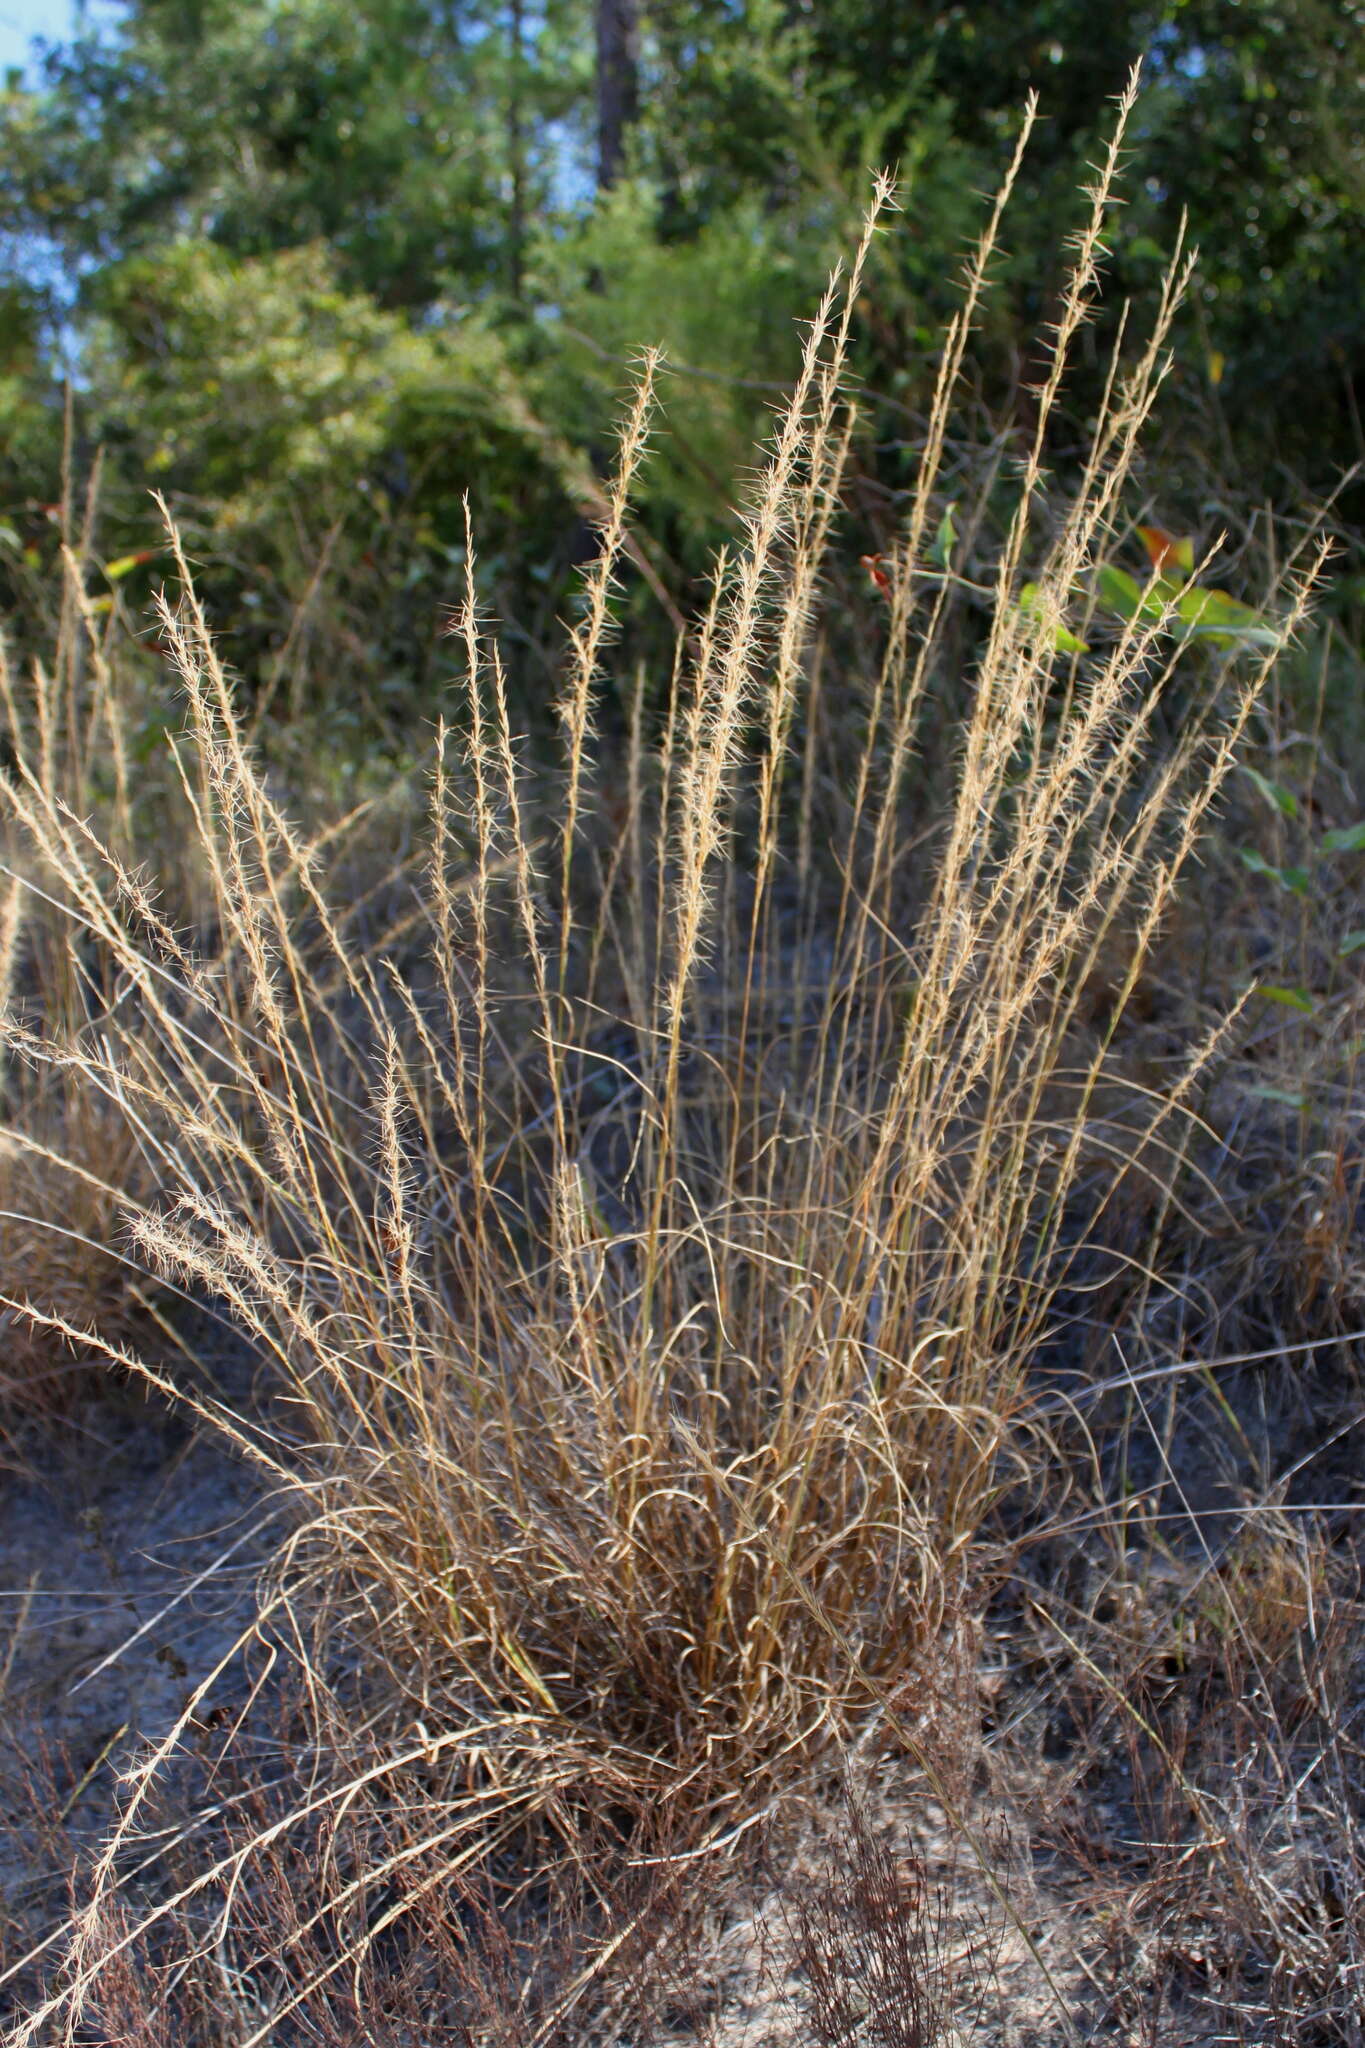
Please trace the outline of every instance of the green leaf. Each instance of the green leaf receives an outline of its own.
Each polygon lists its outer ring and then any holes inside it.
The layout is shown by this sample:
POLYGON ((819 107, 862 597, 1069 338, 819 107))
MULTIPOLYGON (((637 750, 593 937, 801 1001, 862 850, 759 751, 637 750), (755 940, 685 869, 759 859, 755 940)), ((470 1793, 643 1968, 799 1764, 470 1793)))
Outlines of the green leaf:
POLYGON ((1309 1105, 1306 1096, 1266 1084, 1253 1087, 1250 1091, 1253 1096, 1300 1111, 1307 1109, 1309 1105))
POLYGON ((1326 833, 1320 843, 1320 852, 1327 855, 1365 851, 1365 820, 1352 826, 1336 829, 1326 833))
MULTIPOLYGON (((1056 651, 1066 653, 1085 653, 1089 651, 1088 644, 1058 620, 1053 629, 1053 643, 1056 651)), ((1039 616, 1043 609, 1040 600, 1040 586, 1036 583, 1027 583, 1021 588, 1018 600, 1021 611, 1028 617, 1039 616)))
POLYGON ((1242 767, 1243 772, 1263 797, 1286 818, 1292 819, 1298 816, 1298 802, 1292 791, 1268 778, 1254 767, 1244 763, 1242 767))
POLYGON ((1213 644, 1232 647, 1241 644, 1269 647, 1279 646, 1282 636, 1264 623, 1260 614, 1224 591, 1194 587, 1175 600, 1183 637, 1209 639, 1213 644))
POLYGON ((105 565, 104 572, 106 579, 111 582, 120 581, 138 567, 155 558, 159 551, 155 549, 143 549, 116 559, 105 565))
POLYGON ((1314 1008, 1313 999, 1307 991, 1301 988, 1267 984, 1258 984, 1255 992, 1270 1001, 1303 1014, 1312 1015, 1314 1008))
POLYGON ((1101 601, 1110 609, 1127 619, 1136 616, 1142 607, 1143 599, 1142 592, 1135 578, 1126 571, 1112 564, 1100 564, 1098 572, 1098 588, 1101 601))
POLYGON ((952 552, 958 538, 955 522, 956 502, 948 505, 939 524, 931 551, 931 557, 936 567, 946 573, 950 570, 952 552))
POLYGON ((497 1646, 512 1667, 551 1714, 557 1714, 559 1710, 558 1703, 526 1652, 509 1634, 503 1633, 497 1639, 497 1646))
POLYGON ((1255 848, 1238 848, 1239 856, 1243 864, 1251 873, 1263 876, 1275 882, 1277 886, 1291 893, 1305 897, 1311 892, 1311 878, 1305 869, 1295 866, 1279 868, 1268 861, 1255 848))
POLYGON ((1365 930, 1357 929, 1345 934, 1338 947, 1338 957, 1346 958, 1365 948, 1365 930))
POLYGON ((1287 1008, 1299 1014, 1312 1016, 1315 1007, 1313 998, 1309 992, 1301 987, 1269 984, 1259 984, 1256 993, 1279 1006, 1287 1008))

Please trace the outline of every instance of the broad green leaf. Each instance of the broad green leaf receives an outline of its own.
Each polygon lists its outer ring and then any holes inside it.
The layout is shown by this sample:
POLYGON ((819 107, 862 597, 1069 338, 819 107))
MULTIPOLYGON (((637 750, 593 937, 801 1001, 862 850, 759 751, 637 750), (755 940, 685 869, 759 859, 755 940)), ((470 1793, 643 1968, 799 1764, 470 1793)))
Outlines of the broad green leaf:
POLYGON ((1298 816, 1298 803, 1293 793, 1282 785, 1272 780, 1245 762, 1242 767, 1244 773, 1263 797, 1286 818, 1292 819, 1298 816))
POLYGON ((1126 571, 1112 564, 1100 564, 1098 572, 1098 584, 1101 601, 1110 609, 1117 612, 1126 619, 1134 617, 1142 607, 1142 592, 1135 578, 1126 571))
POLYGON ((1280 643, 1281 635, 1266 625, 1258 613, 1224 591, 1197 586, 1182 594, 1175 602, 1185 637, 1208 638, 1213 644, 1229 646, 1244 644, 1273 647, 1280 643))
POLYGON ((1320 843, 1320 851, 1326 855, 1365 851, 1365 820, 1352 826, 1331 830, 1324 835, 1320 843))
POLYGON ((1307 991, 1301 988, 1266 984, 1259 984, 1255 992, 1269 1001, 1303 1014, 1312 1014, 1314 1009, 1313 999, 1307 991))
POLYGON ((1365 930, 1357 929, 1345 935, 1338 946, 1338 955, 1343 958, 1351 956, 1365 947, 1365 930))
POLYGON ((955 522, 956 503, 949 503, 939 524, 931 551, 931 557, 935 565, 945 573, 950 569, 952 553, 958 538, 955 522))
POLYGON ((1252 608, 1219 589, 1196 585, 1184 593, 1179 602, 1182 617, 1189 623, 1234 630, 1262 626, 1260 615, 1252 608))
MULTIPOLYGON (((1085 653, 1089 651, 1088 644, 1058 620, 1053 629, 1053 643, 1056 651, 1067 653, 1085 653)), ((1019 592, 1019 607, 1028 617, 1036 616, 1043 610, 1040 601, 1040 585, 1031 582, 1024 585, 1019 592)))
POLYGON ((1277 886, 1291 893, 1306 897, 1311 890, 1311 878, 1305 869, 1295 866, 1279 868, 1267 860, 1255 848, 1239 848, 1239 856, 1244 866, 1252 873, 1263 876, 1275 882, 1277 886))

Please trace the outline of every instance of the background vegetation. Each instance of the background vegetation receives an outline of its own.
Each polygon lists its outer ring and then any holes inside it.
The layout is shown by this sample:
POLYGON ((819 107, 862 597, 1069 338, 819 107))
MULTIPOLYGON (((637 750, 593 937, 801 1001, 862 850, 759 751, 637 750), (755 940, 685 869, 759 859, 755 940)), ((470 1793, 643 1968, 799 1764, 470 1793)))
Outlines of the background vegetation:
POLYGON ((1170 403, 1148 452, 1163 525, 1243 530, 1252 509, 1320 502, 1364 453, 1359 251, 1365 208, 1365 15, 1346 0, 1168 0, 1095 9, 1083 0, 918 8, 860 0, 801 5, 569 0, 137 0, 48 52, 36 85, 11 80, 0 110, 0 535, 5 595, 24 619, 55 560, 66 391, 71 391, 77 471, 105 451, 97 555, 129 566, 119 597, 143 615, 162 543, 147 489, 164 491, 200 565, 205 599, 249 692, 296 714, 326 698, 329 736, 400 745, 447 672, 437 623, 460 586, 466 490, 480 520, 482 593, 506 625, 514 688, 532 708, 553 696, 554 624, 590 542, 616 409, 636 349, 659 343, 670 361, 666 424, 644 484, 636 540, 651 573, 631 601, 642 642, 693 608, 757 435, 796 366, 807 286, 854 238, 874 167, 898 169, 905 222, 876 252, 854 353, 865 394, 845 540, 849 559, 885 546, 909 482, 955 272, 1031 89, 1041 109, 974 370, 979 439, 1027 433, 1042 330, 1056 312, 1069 231, 1113 95, 1138 57, 1146 68, 1122 201, 1111 208, 1108 307, 1048 454, 1073 467, 1099 396, 1097 364, 1124 298, 1149 318, 1183 218, 1203 260, 1177 331, 1170 403))

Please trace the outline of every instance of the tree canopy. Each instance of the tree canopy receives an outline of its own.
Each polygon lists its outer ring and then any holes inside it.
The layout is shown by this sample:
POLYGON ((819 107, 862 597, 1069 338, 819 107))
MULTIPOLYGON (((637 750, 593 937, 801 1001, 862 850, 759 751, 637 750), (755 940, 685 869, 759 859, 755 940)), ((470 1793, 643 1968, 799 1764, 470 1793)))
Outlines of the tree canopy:
POLYGON ((1283 502, 1328 489, 1365 450, 1360 417, 1365 348, 1358 256, 1365 215, 1365 8, 1348 0, 1066 0, 922 7, 869 0, 133 0, 46 53, 36 85, 12 76, 0 102, 0 192, 9 229, 0 253, 0 522, 17 576, 57 492, 68 375, 82 448, 104 447, 109 551, 147 539, 149 484, 173 498, 209 563, 247 671, 287 637, 322 550, 342 568, 358 655, 420 686, 433 659, 415 618, 461 558, 464 492, 475 500, 493 594, 529 661, 577 557, 633 349, 662 341, 676 368, 645 508, 659 581, 684 606, 776 387, 791 372, 812 280, 846 242, 875 166, 900 168, 904 211, 881 251, 858 365, 883 423, 891 491, 961 256, 1032 91, 1042 110, 982 359, 982 403, 998 422, 1027 412, 1031 335, 1049 318, 1082 183, 1130 65, 1146 68, 1124 208, 1112 225, 1116 299, 1153 294, 1183 218, 1201 253, 1200 281, 1181 332, 1175 388, 1185 458, 1234 467, 1246 490, 1283 502))

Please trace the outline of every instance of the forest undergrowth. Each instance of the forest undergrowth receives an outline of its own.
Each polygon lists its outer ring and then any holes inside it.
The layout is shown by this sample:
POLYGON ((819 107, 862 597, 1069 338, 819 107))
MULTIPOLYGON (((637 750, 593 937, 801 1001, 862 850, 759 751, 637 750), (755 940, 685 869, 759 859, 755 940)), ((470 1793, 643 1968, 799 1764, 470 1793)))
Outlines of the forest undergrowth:
POLYGON ((896 550, 873 563, 876 664, 849 680, 828 575, 858 411, 847 362, 873 236, 898 230, 890 180, 808 327, 803 366, 671 678, 613 673, 613 609, 665 366, 642 356, 597 545, 566 640, 555 764, 515 729, 495 625, 480 613, 473 507, 451 698, 412 781, 319 823, 266 766, 178 544, 155 626, 179 710, 157 726, 124 678, 118 619, 87 596, 90 525, 73 513, 55 660, 3 679, 4 1375, 15 1445, 119 1379, 223 1436, 285 1510, 250 1627, 154 1746, 125 1760, 117 1814, 41 1953, 0 1949, 12 2042, 283 2043, 1006 2039, 1026 2010, 1035 2040, 1358 2042, 1365 1941, 1359 1650, 1357 976, 1346 881, 1303 892, 1270 835, 1309 823, 1351 862, 1348 780, 1301 795, 1254 765, 1283 667, 1306 642, 1327 549, 1308 529, 1252 612, 1175 558, 1128 604, 1112 602, 1188 259, 1177 259, 1153 331, 1122 338, 1079 476, 1059 488, 1048 440, 1100 280, 1129 97, 1095 182, 1029 427, 971 505, 948 504, 942 466, 1015 175, 1007 177, 967 268, 896 550), (1267 873, 1298 918, 1298 957, 1331 959, 1328 993, 1248 988, 1267 873), (251 1398, 215 1377, 215 1327, 250 1342, 251 1398), (1214 825, 1247 816, 1249 860, 1208 858, 1214 825), (246 1674, 231 1714, 211 1717, 231 1663, 246 1674))

